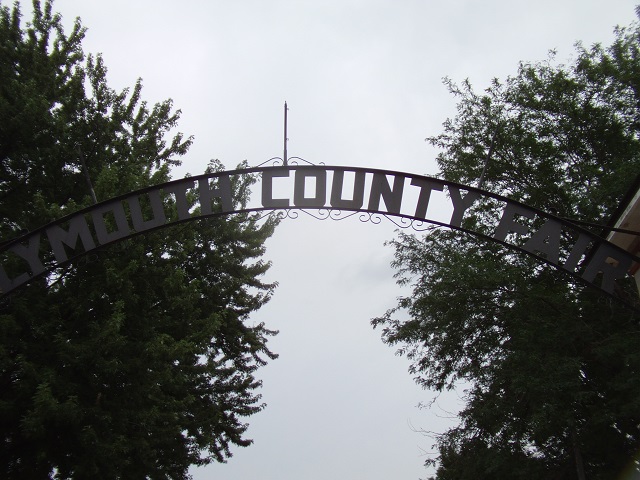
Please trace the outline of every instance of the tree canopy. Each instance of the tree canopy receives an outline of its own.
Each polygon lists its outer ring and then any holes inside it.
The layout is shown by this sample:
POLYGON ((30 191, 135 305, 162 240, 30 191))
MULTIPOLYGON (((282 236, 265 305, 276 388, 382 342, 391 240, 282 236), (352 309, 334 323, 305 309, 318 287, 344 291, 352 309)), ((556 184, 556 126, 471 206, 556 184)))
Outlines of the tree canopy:
MULTIPOLYGON (((412 295, 400 298, 397 307, 371 322, 382 331, 382 339, 412 360, 410 371, 421 386, 438 391, 454 388, 465 389, 458 425, 434 437, 439 454, 426 462, 437 467, 436 479, 608 479, 640 469, 640 317, 639 312, 581 285, 574 279, 496 243, 434 227, 424 236, 402 233, 393 241, 398 282, 412 287, 412 295)), ((569 64, 558 63, 553 52, 545 62, 520 64, 517 73, 503 81, 495 80, 480 94, 469 83, 445 82, 458 103, 457 115, 444 123, 442 133, 428 140, 441 149, 437 161, 443 179, 484 188, 576 222, 605 226, 640 171, 640 24, 636 23, 617 30, 613 45, 577 46, 575 57, 569 64)), ((479 203, 465 219, 466 225, 492 225, 485 218, 496 210, 479 203)), ((615 287, 632 302, 637 302, 637 290, 631 279, 615 287)), ((593 233, 602 234, 602 227, 595 227, 593 233)))
MULTIPOLYGON (((277 221, 239 213, 182 224, 102 248, 76 262, 37 279, 0 302, 0 476, 9 479, 40 478, 188 478, 188 467, 227 459, 232 445, 247 446, 245 418, 262 409, 255 370, 277 356, 267 348, 268 337, 276 333, 249 321, 249 315, 268 301, 276 285, 262 280, 270 265, 263 258, 265 240, 271 235, 277 221)), ((32 22, 23 25, 19 5, 0 7, 0 239, 3 243, 62 216, 123 193, 170 180, 170 170, 187 151, 193 139, 176 132, 180 113, 169 100, 151 106, 142 100, 142 81, 118 93, 107 85, 107 70, 101 56, 85 56, 81 45, 85 31, 78 18, 67 35, 50 1, 34 1, 32 22)), ((252 179, 232 183, 234 202, 248 201, 252 179)), ((176 203, 169 198, 163 204, 168 217, 177 218, 176 203)), ((209 172, 223 170, 219 162, 211 162, 209 172)), ((148 215, 151 206, 142 205, 148 215)))

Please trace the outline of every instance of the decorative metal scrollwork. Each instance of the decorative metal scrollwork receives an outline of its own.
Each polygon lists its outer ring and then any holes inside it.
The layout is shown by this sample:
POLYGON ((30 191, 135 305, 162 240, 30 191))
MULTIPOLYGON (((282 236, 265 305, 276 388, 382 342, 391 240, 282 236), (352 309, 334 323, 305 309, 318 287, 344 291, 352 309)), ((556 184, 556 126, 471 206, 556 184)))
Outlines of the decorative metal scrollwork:
POLYGON ((282 166, 284 163, 282 158, 280 157, 273 157, 255 166, 256 168, 264 166, 270 163, 272 167, 282 166))
POLYGON ((432 231, 435 229, 440 228, 440 225, 434 225, 433 222, 427 222, 422 220, 409 218, 405 217, 392 217, 388 215, 383 215, 385 218, 399 228, 404 229, 410 229, 414 231, 419 233, 421 232, 432 231))
MULTIPOLYGON (((299 165, 301 161, 306 164, 314 166, 321 165, 325 165, 325 163, 321 162, 317 164, 309 161, 300 157, 295 156, 293 157, 288 157, 287 164, 294 166, 299 165)), ((273 157, 256 166, 256 168, 264 166, 270 163, 272 167, 284 166, 284 162, 282 157, 273 157)))
POLYGON ((382 222, 381 215, 377 213, 367 212, 360 212, 359 218, 360 222, 365 223, 369 222, 376 225, 381 223, 382 222))
POLYGON ((350 211, 323 208, 319 209, 291 208, 286 209, 270 210, 260 216, 258 220, 260 220, 274 214, 282 220, 287 219, 295 220, 299 218, 301 213, 320 221, 328 220, 341 221, 357 216, 358 220, 363 223, 370 223, 376 225, 381 224, 384 218, 400 229, 410 229, 416 232, 423 232, 430 231, 442 227, 439 225, 435 225, 431 222, 427 222, 420 220, 403 217, 396 218, 391 216, 374 212, 350 211))

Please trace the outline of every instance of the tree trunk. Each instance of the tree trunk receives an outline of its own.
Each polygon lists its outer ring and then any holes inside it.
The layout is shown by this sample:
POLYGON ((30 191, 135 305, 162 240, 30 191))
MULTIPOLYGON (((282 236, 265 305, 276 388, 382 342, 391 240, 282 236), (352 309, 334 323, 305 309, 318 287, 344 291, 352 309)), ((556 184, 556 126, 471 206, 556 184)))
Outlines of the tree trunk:
POLYGON ((574 429, 572 432, 572 440, 575 460, 576 464, 576 468, 578 480, 586 480, 583 460, 578 441, 577 435, 574 429))

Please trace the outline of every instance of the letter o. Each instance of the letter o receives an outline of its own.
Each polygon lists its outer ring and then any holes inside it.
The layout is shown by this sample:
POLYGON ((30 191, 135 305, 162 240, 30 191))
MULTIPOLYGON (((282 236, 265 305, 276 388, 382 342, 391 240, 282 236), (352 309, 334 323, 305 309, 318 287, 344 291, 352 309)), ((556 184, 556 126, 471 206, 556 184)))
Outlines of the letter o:
POLYGON ((326 200, 326 187, 327 183, 326 170, 315 168, 301 168, 296 170, 295 176, 294 193, 294 205, 297 207, 317 208, 325 206, 326 200), (305 196, 306 178, 315 178, 315 189, 314 196, 310 197, 305 196))

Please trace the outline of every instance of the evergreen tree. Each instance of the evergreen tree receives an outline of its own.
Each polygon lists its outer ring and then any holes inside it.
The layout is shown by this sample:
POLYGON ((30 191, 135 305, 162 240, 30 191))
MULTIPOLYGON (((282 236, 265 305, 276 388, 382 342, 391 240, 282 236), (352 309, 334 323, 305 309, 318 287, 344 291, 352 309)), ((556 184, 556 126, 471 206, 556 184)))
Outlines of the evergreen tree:
MULTIPOLYGON (((382 338, 412 360, 411 372, 421 386, 438 391, 464 385, 464 405, 457 425, 437 437, 438 458, 427 462, 438 466, 436 479, 614 479, 626 470, 639 474, 640 430, 640 315, 635 311, 576 282, 573 278, 495 243, 435 227, 423 237, 402 233, 392 242, 399 283, 412 286, 412 295, 401 299, 397 307, 371 322, 382 329, 382 338)), ((517 74, 503 82, 496 80, 480 95, 466 81, 461 86, 446 82, 458 101, 458 115, 445 122, 443 133, 429 140, 442 150, 437 159, 443 179, 476 186, 482 177, 483 188, 572 220, 605 225, 640 171, 640 25, 616 29, 616 41, 607 49, 598 44, 589 49, 578 46, 575 60, 568 66, 556 63, 553 53, 547 62, 520 65, 517 74)), ((492 224, 487 217, 497 211, 479 202, 465 220, 467 227, 492 224)), ((623 282, 616 287, 637 302, 636 286, 623 282)), ((594 227, 594 233, 602 235, 602 228, 594 227)))
MULTIPOLYGON (((41 478, 187 478, 188 467, 230 458, 230 445, 247 446, 245 418, 262 409, 255 370, 277 356, 267 348, 267 338, 276 332, 248 322, 249 315, 267 302, 275 286, 260 280, 270 265, 262 259, 264 244, 275 228, 274 220, 260 221, 247 213, 231 217, 219 216, 166 228, 93 251, 83 259, 35 280, 0 303, 0 477, 10 479, 41 478)), ((19 6, 0 6, 0 237, 3 242, 93 203, 170 179, 170 169, 187 150, 193 140, 174 132, 180 114, 169 100, 152 106, 141 100, 141 82, 119 93, 108 87, 102 57, 84 56, 81 44, 85 31, 78 19, 69 35, 64 32, 59 15, 53 13, 51 2, 33 2, 33 20, 23 27, 19 6)), ((247 203, 252 179, 236 177, 232 185, 235 209, 247 203)), ((177 218, 176 206, 167 198, 165 208, 170 218, 177 218)), ((219 163, 211 162, 209 172, 223 170, 219 163)))

